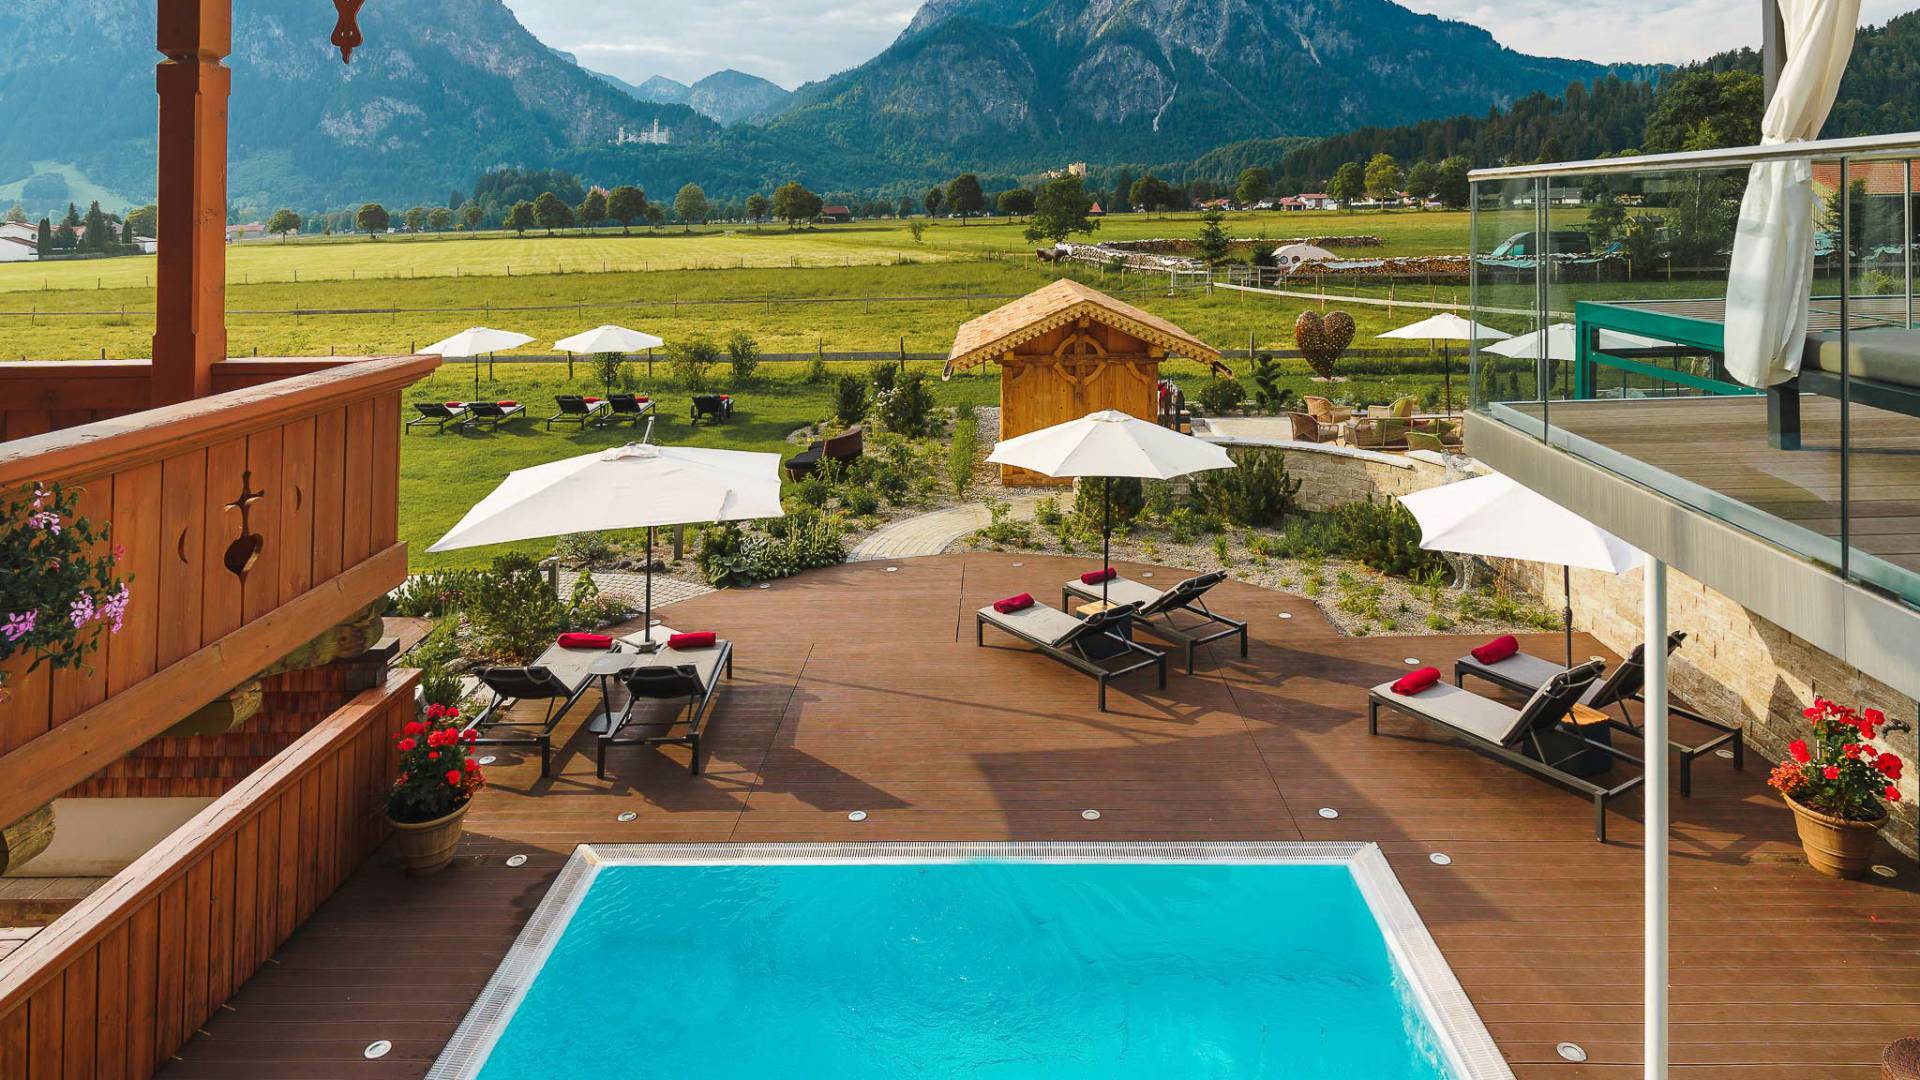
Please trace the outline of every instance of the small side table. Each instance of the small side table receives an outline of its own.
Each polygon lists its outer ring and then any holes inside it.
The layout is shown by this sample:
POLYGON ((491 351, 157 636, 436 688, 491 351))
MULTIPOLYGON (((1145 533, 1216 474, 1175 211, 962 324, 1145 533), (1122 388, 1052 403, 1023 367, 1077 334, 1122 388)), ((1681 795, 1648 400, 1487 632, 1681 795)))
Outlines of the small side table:
POLYGON ((592 660, 588 668, 589 675, 599 679, 602 696, 602 709, 589 719, 586 726, 589 731, 595 734, 604 734, 611 730, 614 720, 610 699, 609 679, 633 665, 634 655, 624 652, 609 652, 592 660))
MULTIPOLYGON (((1108 601, 1089 601, 1073 607, 1072 612, 1076 617, 1084 620, 1090 617, 1121 606, 1108 601)), ((1131 619, 1120 627, 1120 635, 1127 640, 1132 641, 1131 619)))

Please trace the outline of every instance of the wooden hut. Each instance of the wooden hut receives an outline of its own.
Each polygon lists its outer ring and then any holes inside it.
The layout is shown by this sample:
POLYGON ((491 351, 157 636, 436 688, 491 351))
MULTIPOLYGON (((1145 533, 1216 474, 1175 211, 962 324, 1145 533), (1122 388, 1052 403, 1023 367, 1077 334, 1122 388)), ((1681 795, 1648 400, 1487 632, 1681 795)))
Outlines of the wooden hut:
MULTIPOLYGON (((1070 279, 1061 279, 964 324, 958 332, 942 377, 991 361, 1001 365, 1000 438, 1011 438, 1106 409, 1116 409, 1146 420, 1155 420, 1160 363, 1170 355, 1184 356, 1224 371, 1217 351, 1176 325, 1070 279)), ((1026 470, 1002 466, 1002 482, 1013 486, 1065 483, 1026 470)))

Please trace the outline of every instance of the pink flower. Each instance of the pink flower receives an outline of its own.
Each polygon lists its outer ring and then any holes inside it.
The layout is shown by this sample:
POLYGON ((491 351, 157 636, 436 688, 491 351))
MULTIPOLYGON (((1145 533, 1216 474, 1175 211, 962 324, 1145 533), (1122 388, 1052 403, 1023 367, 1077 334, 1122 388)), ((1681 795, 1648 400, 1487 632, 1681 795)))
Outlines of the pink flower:
POLYGON ((5 625, 0 630, 10 642, 19 640, 36 628, 38 610, 28 609, 27 611, 9 614, 5 625))
POLYGON ((126 583, 122 582, 118 590, 108 598, 101 610, 101 617, 110 622, 110 632, 117 634, 122 629, 126 610, 130 602, 130 589, 126 583))
POLYGON ((70 620, 74 628, 81 628, 96 617, 96 610, 93 598, 83 590, 70 605, 70 620))
POLYGON ((43 530, 57 536, 62 532, 60 515, 54 511, 42 511, 28 515, 27 524, 31 527, 43 530))

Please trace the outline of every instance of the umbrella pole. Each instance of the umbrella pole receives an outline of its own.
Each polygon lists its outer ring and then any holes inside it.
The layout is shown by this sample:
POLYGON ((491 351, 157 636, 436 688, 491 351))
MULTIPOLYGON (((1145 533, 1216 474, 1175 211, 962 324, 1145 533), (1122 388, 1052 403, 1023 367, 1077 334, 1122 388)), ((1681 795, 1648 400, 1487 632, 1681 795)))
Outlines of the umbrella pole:
POLYGON ((1110 550, 1112 522, 1111 508, 1111 478, 1106 476, 1103 480, 1103 495, 1104 513, 1103 530, 1102 601, 1103 609, 1109 605, 1109 584, 1111 579, 1110 550))
POLYGON ((653 642, 651 613, 655 526, 647 526, 647 541, 643 625, 643 640, 653 642))
POLYGON ((1450 416, 1452 412, 1452 406, 1450 376, 1450 347, 1443 341, 1443 390, 1444 402, 1443 413, 1450 416))
POLYGON ((474 389, 473 394, 475 401, 480 397, 480 359, 477 353, 473 358, 474 389))
POLYGON ((1570 566, 1563 564, 1563 624, 1567 657, 1566 666, 1570 669, 1573 665, 1573 614, 1571 606, 1570 566))

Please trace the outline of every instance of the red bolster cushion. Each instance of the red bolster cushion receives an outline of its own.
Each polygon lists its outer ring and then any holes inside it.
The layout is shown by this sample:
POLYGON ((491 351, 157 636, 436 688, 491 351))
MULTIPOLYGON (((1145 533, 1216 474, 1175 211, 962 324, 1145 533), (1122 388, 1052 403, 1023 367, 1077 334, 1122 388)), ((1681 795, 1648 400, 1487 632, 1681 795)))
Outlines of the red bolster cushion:
POLYGON ((723 394, 719 396, 721 401, 731 401, 731 395, 723 394))
POLYGON ((459 401, 448 401, 443 403, 448 408, 464 408, 466 403, 459 401))
POLYGON ((1471 655, 1479 662, 1485 664, 1493 664, 1513 656, 1519 652, 1519 644, 1513 634, 1501 636, 1471 650, 1471 655))
POLYGON ((635 398, 636 403, 646 403, 651 399, 646 395, 636 395, 635 398))
POLYGON ((520 403, 516 400, 503 400, 496 402, 497 407, 508 408, 517 407, 520 403))
POLYGON ((1092 585, 1099 584, 1117 578, 1117 571, 1110 567, 1102 570, 1092 571, 1081 574, 1080 579, 1083 584, 1092 585))
POLYGON ((678 650, 713 647, 717 641, 717 633, 710 631, 702 632, 677 633, 670 636, 667 643, 668 648, 678 650))
POLYGON ((1428 666, 1409 673, 1393 683, 1390 689, 1395 693, 1403 695, 1413 695, 1430 688, 1439 683, 1442 674, 1437 668, 1428 666))
POLYGON ((593 633, 570 632, 559 635, 557 642, 560 647, 574 649, 608 649, 613 645, 613 639, 606 635, 593 633))
POLYGON ((603 399, 596 396, 589 396, 582 399, 585 403, 592 404, 601 402, 603 399))
POLYGON ((1009 614, 1023 610, 1034 605, 1035 601, 1029 593, 1023 593, 1018 595, 1002 599, 994 602, 993 606, 996 611, 1003 614, 1009 614))

